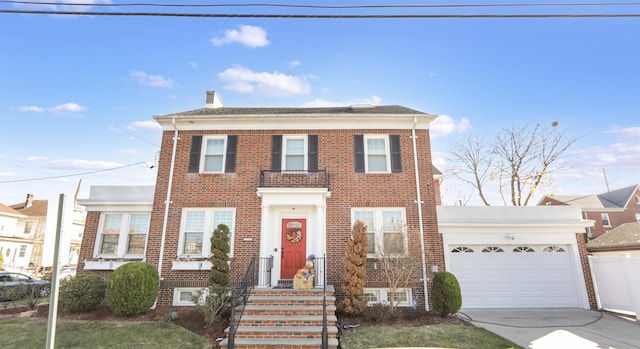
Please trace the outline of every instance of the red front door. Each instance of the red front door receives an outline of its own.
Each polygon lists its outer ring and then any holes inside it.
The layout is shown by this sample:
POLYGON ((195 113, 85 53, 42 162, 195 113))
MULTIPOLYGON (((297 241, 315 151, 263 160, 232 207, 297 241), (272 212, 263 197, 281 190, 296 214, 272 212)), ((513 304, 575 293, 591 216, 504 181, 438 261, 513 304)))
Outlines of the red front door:
POLYGON ((306 258, 306 219, 282 219, 282 237, 281 260, 281 279, 293 279, 297 271, 305 266, 306 258))

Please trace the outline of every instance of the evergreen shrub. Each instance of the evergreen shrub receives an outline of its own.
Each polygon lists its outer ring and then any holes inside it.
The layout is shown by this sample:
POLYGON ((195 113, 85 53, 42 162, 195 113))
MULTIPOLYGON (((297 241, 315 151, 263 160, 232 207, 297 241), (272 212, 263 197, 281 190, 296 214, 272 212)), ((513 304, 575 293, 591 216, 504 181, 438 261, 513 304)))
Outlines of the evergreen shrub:
POLYGON ((433 310, 435 311, 443 317, 445 317, 450 314, 455 314, 460 310, 462 303, 461 289, 457 278, 452 273, 445 271, 441 271, 434 274, 431 292, 431 301, 433 310))
POLYGON ((100 303, 105 299, 105 295, 107 283, 103 280, 101 276, 96 274, 79 274, 68 279, 64 279, 60 282, 59 295, 59 304, 63 310, 73 313, 80 312, 89 312, 95 310, 100 303))
POLYGON ((159 293, 159 276, 157 270, 150 264, 143 262, 131 262, 118 267, 112 274, 108 283, 106 293, 107 303, 114 313, 120 315, 133 315, 142 313, 150 309, 153 305, 159 293))

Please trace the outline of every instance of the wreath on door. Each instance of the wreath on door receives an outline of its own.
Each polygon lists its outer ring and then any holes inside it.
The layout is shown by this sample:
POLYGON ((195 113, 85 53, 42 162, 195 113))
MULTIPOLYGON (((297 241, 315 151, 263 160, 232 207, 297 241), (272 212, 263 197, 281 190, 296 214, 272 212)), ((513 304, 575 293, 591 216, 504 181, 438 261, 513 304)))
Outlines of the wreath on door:
POLYGON ((286 237, 289 242, 293 243, 297 243, 301 240, 302 236, 302 234, 300 230, 295 230, 297 231, 290 231, 286 233, 286 237))

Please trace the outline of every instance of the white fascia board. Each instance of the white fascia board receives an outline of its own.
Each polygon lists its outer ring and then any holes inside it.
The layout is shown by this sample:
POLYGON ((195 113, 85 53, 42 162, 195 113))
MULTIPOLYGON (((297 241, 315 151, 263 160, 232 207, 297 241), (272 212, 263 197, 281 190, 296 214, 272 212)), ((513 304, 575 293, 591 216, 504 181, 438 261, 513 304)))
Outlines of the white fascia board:
MULTIPOLYGON (((429 129, 429 124, 438 116, 429 114, 368 114, 355 116, 344 114, 323 114, 319 115, 281 114, 275 115, 270 114, 266 115, 243 115, 176 117, 175 122, 175 127, 180 130, 190 131, 195 130, 297 130, 306 129, 323 130, 346 129, 412 129, 414 125, 414 118, 417 118, 416 129, 429 129)), ((161 125, 164 131, 175 131, 172 117, 159 117, 155 120, 161 125)))
POLYGON ((331 192, 324 188, 258 188, 257 192, 257 196, 262 198, 262 206, 293 205, 324 205, 327 198, 331 196, 331 192))
POLYGON ((151 212, 153 207, 153 202, 148 202, 114 201, 106 202, 102 201, 98 202, 89 200, 79 200, 78 203, 80 205, 85 206, 87 212, 114 212, 118 211, 135 212, 151 212))

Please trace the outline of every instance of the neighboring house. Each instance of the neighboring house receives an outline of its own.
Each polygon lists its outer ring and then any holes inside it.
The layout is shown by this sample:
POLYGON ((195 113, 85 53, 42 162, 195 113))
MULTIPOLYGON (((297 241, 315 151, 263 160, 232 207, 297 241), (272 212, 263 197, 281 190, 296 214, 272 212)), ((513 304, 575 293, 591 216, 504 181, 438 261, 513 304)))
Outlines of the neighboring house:
POLYGON ((0 269, 4 268, 10 270, 14 269, 27 268, 29 263, 29 258, 33 247, 33 243, 28 233, 23 230, 18 230, 18 221, 27 217, 15 210, 1 203, 0 204, 0 254, 2 254, 3 262, 0 269))
POLYGON ((588 258, 584 238, 584 229, 594 222, 582 219, 580 209, 574 206, 532 207, 478 207, 438 206, 437 210, 439 230, 443 237, 446 269, 455 275, 461 285, 463 308, 596 308, 594 288, 589 270, 588 258))
POLYGON ((595 195, 576 195, 546 196, 542 198, 538 205, 574 205, 580 207, 583 213, 583 218, 595 221, 595 225, 588 230, 589 238, 596 238, 625 223, 636 222, 640 221, 640 184, 627 187, 595 195))
POLYGON ((131 191, 121 187, 111 194, 108 187, 92 187, 90 197, 80 201, 88 212, 78 271, 102 273, 106 278, 119 264, 142 259, 157 268, 162 281, 158 304, 190 305, 191 293, 197 288, 206 287, 209 274, 210 237, 217 224, 226 224, 231 230, 231 280, 238 284, 253 257, 259 257, 259 287, 273 286, 293 278, 296 271, 304 266, 306 256, 326 257, 327 268, 316 264, 316 284, 325 279, 340 292, 345 251, 354 221, 361 220, 368 224, 370 241, 366 288, 372 302, 387 302, 388 286, 374 258, 380 246, 394 246, 394 254, 408 257, 415 267, 415 273, 409 285, 396 296, 403 306, 414 302, 425 308, 430 279, 435 271, 444 269, 442 238, 438 232, 436 216, 436 193, 430 148, 429 125, 437 116, 399 106, 364 106, 313 108, 246 108, 224 107, 218 94, 208 91, 205 108, 153 117, 164 128, 155 188, 141 187, 131 191))
MULTIPOLYGON (((35 200, 33 194, 28 194, 24 203, 16 204, 9 206, 24 216, 17 221, 17 230, 24 232, 24 237, 30 241, 33 247, 29 254, 28 261, 21 269, 26 269, 35 274, 50 271, 53 265, 53 259, 57 225, 59 200, 35 200)), ((59 257, 59 266, 73 266, 77 265, 84 227, 86 214, 85 209, 77 204, 77 198, 65 195, 63 220, 61 226, 59 257)))
POLYGON ((587 247, 590 254, 601 257, 604 256, 627 254, 631 257, 640 257, 640 222, 633 222, 631 223, 625 223, 611 230, 605 234, 588 242, 587 247))

